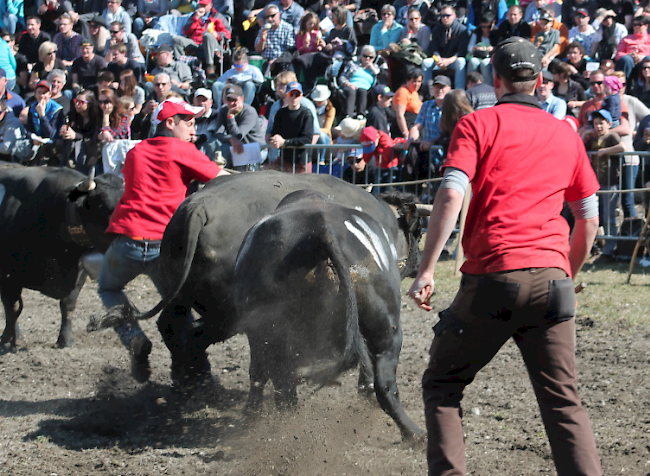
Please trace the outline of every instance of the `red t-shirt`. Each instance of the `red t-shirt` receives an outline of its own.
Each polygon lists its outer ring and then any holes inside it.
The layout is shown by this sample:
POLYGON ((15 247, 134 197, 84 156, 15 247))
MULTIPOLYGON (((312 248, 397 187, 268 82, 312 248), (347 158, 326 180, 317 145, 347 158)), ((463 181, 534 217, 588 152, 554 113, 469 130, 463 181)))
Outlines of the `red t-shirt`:
POLYGON ((564 122, 538 108, 517 103, 505 103, 470 114, 461 119, 455 128, 444 167, 455 167, 465 172, 471 181, 473 194, 462 241, 467 260, 460 270, 473 275, 527 268, 552 267, 563 269, 570 275, 569 254, 569 226, 560 214, 565 200, 576 201, 592 195, 600 188, 580 137, 564 122))
POLYGON ((221 169, 192 144, 173 137, 156 137, 143 141, 128 152, 122 171, 125 182, 125 190, 111 218, 107 233, 111 233, 142 237, 153 240, 161 240, 166 227, 175 211, 186 197, 188 186, 193 179, 206 182, 217 176, 221 169))
POLYGON ((399 159, 395 155, 393 149, 394 145, 401 142, 405 142, 404 138, 393 139, 390 135, 382 131, 378 130, 379 136, 379 142, 373 153, 363 154, 363 160, 367 163, 371 161, 374 157, 377 166, 383 169, 395 167, 399 164, 399 159))

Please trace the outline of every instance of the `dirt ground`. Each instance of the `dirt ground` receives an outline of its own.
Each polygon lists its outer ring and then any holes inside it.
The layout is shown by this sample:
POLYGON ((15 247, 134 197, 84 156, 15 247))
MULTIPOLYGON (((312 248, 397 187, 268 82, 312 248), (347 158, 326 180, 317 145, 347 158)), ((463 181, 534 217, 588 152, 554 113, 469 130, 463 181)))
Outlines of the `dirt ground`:
MULTIPOLYGON (((151 382, 141 385, 130 377, 128 356, 111 330, 87 335, 84 329, 89 315, 100 308, 95 283, 88 283, 82 292, 74 318, 75 347, 61 350, 53 348, 59 325, 58 303, 31 291, 24 291, 25 308, 19 321, 24 335, 17 352, 0 355, 0 474, 20 476, 91 475, 334 475, 426 475, 425 449, 402 444, 397 428, 375 403, 369 403, 356 395, 356 371, 340 377, 340 386, 328 387, 315 394, 310 387, 300 387, 300 409, 291 413, 278 413, 272 404, 271 387, 267 388, 266 413, 254 421, 243 420, 241 412, 248 394, 248 343, 242 335, 209 349, 213 372, 222 387, 178 402, 170 388, 169 357, 152 320, 143 326, 154 343, 151 382)), ((650 475, 650 327, 607 324, 583 316, 578 319, 579 388, 593 426, 606 474, 650 475)), ((468 472, 473 475, 525 475, 556 474, 531 388, 516 347, 509 343, 468 389, 464 401, 468 472)), ((401 398, 406 411, 423 428, 424 422, 420 383, 437 314, 416 310, 404 299, 402 321, 405 337, 398 374, 401 398)), ((137 279, 128 290, 139 309, 149 309, 159 298, 147 278, 137 279)), ((452 293, 441 293, 436 297, 439 310, 451 301, 452 293)))

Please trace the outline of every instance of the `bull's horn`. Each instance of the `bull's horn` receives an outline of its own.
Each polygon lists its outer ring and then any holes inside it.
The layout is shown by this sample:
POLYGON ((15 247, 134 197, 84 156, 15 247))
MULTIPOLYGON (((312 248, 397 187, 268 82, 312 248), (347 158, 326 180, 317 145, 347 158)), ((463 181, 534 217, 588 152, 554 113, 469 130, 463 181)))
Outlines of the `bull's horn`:
POLYGON ((82 192, 89 192, 95 189, 96 187, 96 182, 94 181, 95 175, 95 169, 96 168, 92 167, 88 175, 88 178, 77 186, 77 189, 82 192))
POLYGON ((430 216, 431 213, 433 208, 433 205, 421 204, 416 204, 416 208, 418 213, 418 216, 430 216))

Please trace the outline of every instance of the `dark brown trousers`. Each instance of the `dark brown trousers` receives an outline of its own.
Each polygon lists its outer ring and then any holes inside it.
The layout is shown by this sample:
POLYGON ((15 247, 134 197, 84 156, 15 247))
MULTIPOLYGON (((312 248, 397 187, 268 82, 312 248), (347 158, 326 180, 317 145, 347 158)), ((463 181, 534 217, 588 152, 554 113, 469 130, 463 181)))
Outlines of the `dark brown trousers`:
POLYGON ((464 389, 512 336, 520 350, 536 395, 559 476, 603 475, 588 416, 581 404, 576 388, 575 337, 575 298, 572 281, 563 270, 552 268, 537 268, 484 275, 464 275, 459 292, 449 309, 442 312, 439 323, 434 327, 435 336, 430 351, 430 363, 423 377, 423 391, 428 438, 427 456, 430 476, 465 475, 465 448, 461 419, 461 403, 464 389))

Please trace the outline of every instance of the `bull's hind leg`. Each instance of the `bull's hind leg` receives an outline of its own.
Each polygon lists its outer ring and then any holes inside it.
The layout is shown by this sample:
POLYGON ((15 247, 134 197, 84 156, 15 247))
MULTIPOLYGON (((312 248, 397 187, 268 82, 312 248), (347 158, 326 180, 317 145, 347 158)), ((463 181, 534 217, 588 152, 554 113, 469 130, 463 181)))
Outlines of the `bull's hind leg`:
POLYGON ((86 271, 80 266, 76 283, 74 288, 69 295, 60 300, 60 309, 62 317, 60 331, 56 344, 56 346, 60 348, 71 347, 74 345, 74 340, 72 330, 72 323, 69 315, 75 310, 78 297, 88 275, 86 271))
POLYGON ((396 373, 402 341, 401 334, 401 329, 398 328, 391 342, 390 347, 379 352, 373 352, 372 358, 375 365, 375 393, 378 401, 383 410, 396 422, 405 440, 411 440, 425 433, 408 417, 404 411, 399 398, 399 393, 396 381, 396 373))
POLYGON ((1 285, 1 299, 4 307, 6 323, 4 331, 0 340, 0 350, 7 351, 15 351, 17 337, 20 333, 17 322, 19 316, 22 310, 22 303, 21 294, 22 288, 13 286, 5 280, 1 285))
POLYGON ((267 372, 266 374, 263 346, 266 344, 263 342, 259 342, 249 334, 248 337, 251 356, 250 361, 249 373, 250 381, 250 388, 248 400, 244 411, 248 413, 256 412, 262 409, 264 388, 268 380, 267 372))
POLYGON ((374 369, 371 367, 369 367, 362 362, 360 362, 359 369, 358 392, 361 396, 367 399, 370 399, 374 393, 374 389, 375 385, 374 380, 374 369))

